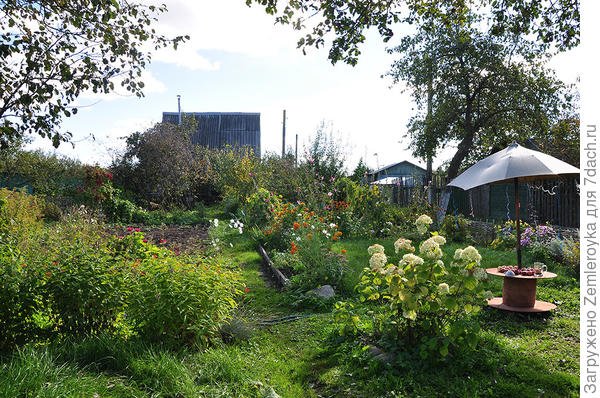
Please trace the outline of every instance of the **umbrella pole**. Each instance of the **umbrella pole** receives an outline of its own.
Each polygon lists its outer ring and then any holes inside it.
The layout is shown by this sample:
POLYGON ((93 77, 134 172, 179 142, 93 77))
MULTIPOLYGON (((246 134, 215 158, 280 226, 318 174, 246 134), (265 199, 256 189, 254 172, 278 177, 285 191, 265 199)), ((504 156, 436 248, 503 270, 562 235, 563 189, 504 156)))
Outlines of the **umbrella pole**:
POLYGON ((514 178, 515 202, 515 210, 516 228, 517 240, 516 244, 517 254, 517 263, 518 269, 521 269, 522 265, 521 241, 520 218, 520 202, 519 191, 518 178, 514 178))

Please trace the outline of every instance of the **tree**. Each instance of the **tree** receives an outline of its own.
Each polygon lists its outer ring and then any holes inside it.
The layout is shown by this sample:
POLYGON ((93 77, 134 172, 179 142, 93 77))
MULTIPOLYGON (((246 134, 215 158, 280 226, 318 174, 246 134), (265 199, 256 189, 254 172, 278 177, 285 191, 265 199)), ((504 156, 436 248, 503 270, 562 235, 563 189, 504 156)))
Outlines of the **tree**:
POLYGON ((150 63, 150 50, 172 45, 176 47, 188 37, 166 38, 156 33, 152 25, 158 14, 167 11, 164 6, 132 4, 126 0, 0 0, 0 145, 4 147, 23 136, 32 133, 51 139, 55 147, 70 139, 70 134, 59 130, 60 122, 78 111, 72 104, 84 91, 107 93, 115 91, 115 78, 119 77, 121 86, 133 95, 142 96, 144 84, 140 77, 142 70, 150 63))
POLYGON ((564 85, 548 71, 530 44, 516 36, 494 36, 466 26, 436 27, 433 23, 422 26, 416 34, 405 37, 395 50, 401 57, 393 64, 389 74, 396 82, 403 81, 419 107, 423 109, 427 101, 431 103, 430 113, 420 110, 410 119, 408 127, 412 141, 411 145, 416 155, 425 158, 434 155, 438 149, 452 142, 458 142, 457 150, 449 165, 447 177, 454 178, 458 173, 460 166, 477 160, 488 155, 491 148, 506 146, 512 141, 546 133, 559 114, 569 106, 569 98, 564 96, 564 85))
POLYGON ((579 44, 579 0, 560 0, 556 1, 536 0, 426 0, 422 1, 404 0, 369 1, 363 0, 296 0, 292 1, 274 0, 246 0, 247 5, 257 3, 265 7, 266 13, 274 15, 277 23, 291 24, 295 30, 309 31, 296 43, 304 52, 308 46, 323 47, 328 39, 332 39, 328 57, 334 63, 342 61, 353 65, 357 63, 360 52, 359 47, 365 40, 365 31, 371 28, 376 28, 385 43, 393 37, 395 28, 400 24, 414 24, 434 18, 438 24, 449 26, 463 23, 466 15, 472 12, 486 13, 491 19, 491 32, 502 36, 506 32, 517 34, 535 36, 539 45, 543 48, 555 47, 558 51, 573 48, 579 44), (311 28, 306 26, 312 22, 311 28))
POLYGON ((191 141, 191 135, 195 130, 196 125, 193 118, 185 118, 181 126, 169 123, 159 123, 143 132, 137 132, 127 137, 127 145, 126 150, 122 157, 115 160, 111 166, 116 184, 125 188, 147 202, 156 202, 164 206, 179 206, 184 205, 190 207, 194 201, 193 195, 198 179, 195 149, 191 141))
POLYGON ((552 127, 547 134, 542 134, 534 138, 535 142, 541 151, 564 161, 579 168, 580 164, 580 119, 575 115, 558 120, 552 127))
POLYGON ((371 171, 364 162, 362 156, 359 161, 352 174, 349 178, 353 181, 359 183, 366 183, 367 181, 367 174, 371 171))

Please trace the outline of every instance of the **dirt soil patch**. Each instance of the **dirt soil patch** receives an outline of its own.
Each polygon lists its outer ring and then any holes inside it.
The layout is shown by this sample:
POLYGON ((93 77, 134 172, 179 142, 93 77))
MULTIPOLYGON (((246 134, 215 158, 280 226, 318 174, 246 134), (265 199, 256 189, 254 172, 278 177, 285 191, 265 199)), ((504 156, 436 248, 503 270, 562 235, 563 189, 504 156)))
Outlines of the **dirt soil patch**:
MULTIPOLYGON (((139 228, 148 240, 156 245, 165 246, 172 250, 187 253, 202 251, 208 246, 208 225, 197 225, 193 226, 134 226, 134 228, 139 228)), ((111 233, 118 236, 127 234, 127 226, 115 226, 111 233)))

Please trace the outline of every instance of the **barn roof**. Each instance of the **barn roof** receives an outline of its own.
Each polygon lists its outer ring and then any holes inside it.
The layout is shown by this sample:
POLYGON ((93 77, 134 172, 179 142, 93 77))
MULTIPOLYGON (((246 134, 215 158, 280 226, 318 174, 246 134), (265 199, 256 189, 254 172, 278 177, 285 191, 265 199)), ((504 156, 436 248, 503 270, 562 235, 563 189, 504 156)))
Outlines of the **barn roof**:
POLYGON ((370 173, 371 175, 382 174, 387 170, 391 169, 399 165, 405 164, 418 170, 424 172, 422 173, 426 173, 426 169, 413 163, 409 161, 404 160, 396 163, 385 166, 381 168, 370 173))

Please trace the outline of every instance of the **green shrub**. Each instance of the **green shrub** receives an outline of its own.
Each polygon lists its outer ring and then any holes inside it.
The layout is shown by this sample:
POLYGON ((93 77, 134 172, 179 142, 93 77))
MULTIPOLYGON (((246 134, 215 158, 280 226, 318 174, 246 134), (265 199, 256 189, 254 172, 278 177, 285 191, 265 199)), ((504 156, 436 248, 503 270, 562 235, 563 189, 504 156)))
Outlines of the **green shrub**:
POLYGON ((441 247, 447 240, 434 232, 431 237, 419 245, 419 256, 412 253, 415 249, 410 240, 398 239, 395 244, 396 253, 404 254, 396 265, 389 263, 383 247, 377 244, 369 247, 370 267, 365 269, 356 288, 360 295, 361 302, 372 303, 371 319, 362 319, 359 311, 351 304, 337 304, 336 312, 340 333, 366 333, 382 336, 397 349, 411 350, 415 346, 422 357, 445 357, 453 347, 469 346, 473 348, 477 341, 478 324, 473 315, 480 311, 485 302, 485 298, 491 297, 491 293, 484 291, 483 281, 488 275, 480 266, 481 257, 474 247, 456 250, 453 263, 447 265, 442 262, 443 253, 441 247))
POLYGON ((451 215, 446 215, 440 227, 440 234, 447 238, 449 240, 453 242, 463 243, 471 241, 471 237, 469 227, 469 221, 465 218, 460 215, 455 216, 451 215))
POLYGON ((272 219, 273 215, 272 209, 275 209, 281 207, 281 197, 270 192, 263 188, 259 188, 258 190, 247 198, 243 207, 244 219, 246 225, 253 227, 263 228, 267 226, 268 222, 272 219))
POLYGON ((12 246, 17 249, 27 245, 29 240, 33 239, 43 226, 43 210, 45 205, 43 200, 35 196, 29 195, 20 191, 13 191, 6 189, 0 189, 0 224, 6 234, 5 239, 11 239, 12 246))
POLYGON ((126 314, 134 324, 134 328, 142 338, 150 341, 179 342, 189 345, 205 346, 211 339, 219 336, 219 329, 229 319, 236 304, 235 300, 241 293, 241 284, 237 273, 225 268, 213 260, 203 260, 195 262, 181 258, 169 257, 163 259, 151 257, 131 264, 133 275, 131 286, 132 292, 127 304, 126 314))
POLYGON ((148 243, 141 232, 130 227, 126 235, 107 239, 105 235, 105 228, 92 213, 81 207, 58 222, 42 228, 35 212, 35 198, 19 193, 11 193, 5 197, 0 197, 0 299, 4 303, 0 308, 0 350, 9 350, 22 343, 59 336, 108 333, 124 338, 138 336, 145 340, 159 341, 178 345, 185 344, 204 345, 211 339, 219 336, 219 328, 227 321, 241 291, 238 272, 222 267, 217 261, 182 257, 166 249, 148 243), (18 205, 31 204, 32 213, 21 213, 18 205), (22 220, 18 227, 14 220, 22 220))

